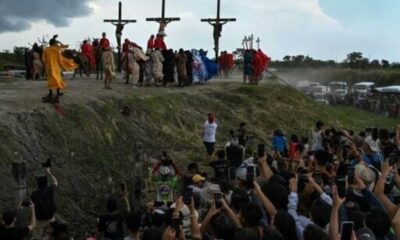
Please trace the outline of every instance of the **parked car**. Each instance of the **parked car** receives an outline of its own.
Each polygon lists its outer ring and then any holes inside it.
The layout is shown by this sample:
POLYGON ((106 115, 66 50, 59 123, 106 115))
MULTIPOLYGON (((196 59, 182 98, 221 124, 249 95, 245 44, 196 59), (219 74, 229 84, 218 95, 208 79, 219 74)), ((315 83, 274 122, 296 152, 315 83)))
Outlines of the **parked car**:
POLYGON ((330 89, 330 93, 328 97, 330 103, 334 104, 347 102, 346 101, 347 97, 349 93, 349 89, 347 83, 345 82, 330 82, 328 85, 330 89))
POLYGON ((303 92, 304 93, 310 96, 312 96, 312 89, 315 87, 319 86, 319 83, 317 82, 311 82, 307 80, 303 80, 296 83, 296 88, 303 92))
POLYGON ((352 92, 353 94, 362 98, 368 97, 367 96, 375 87, 375 83, 373 82, 360 82, 353 85, 352 92))

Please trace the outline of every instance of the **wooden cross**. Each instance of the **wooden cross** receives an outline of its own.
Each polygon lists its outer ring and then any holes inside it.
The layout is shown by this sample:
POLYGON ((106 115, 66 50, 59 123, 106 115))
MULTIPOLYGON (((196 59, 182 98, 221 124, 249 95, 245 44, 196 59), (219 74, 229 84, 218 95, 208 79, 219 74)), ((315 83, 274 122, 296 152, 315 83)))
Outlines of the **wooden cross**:
POLYGON ((211 25, 213 26, 214 47, 215 53, 215 61, 218 62, 219 48, 219 40, 221 36, 222 30, 222 26, 229 22, 235 22, 236 20, 236 18, 221 18, 220 16, 220 12, 221 4, 220 0, 217 0, 217 17, 214 19, 209 18, 207 19, 201 19, 201 22, 207 22, 211 25))
POLYGON ((249 46, 250 44, 250 49, 253 49, 253 43, 254 37, 252 33, 251 37, 250 35, 248 39, 250 43, 249 46))
POLYGON ((244 45, 245 47, 244 48, 245 50, 249 49, 249 47, 248 42, 249 44, 249 40, 246 35, 243 40, 244 45))
POLYGON ((138 21, 134 20, 122 19, 122 4, 123 3, 119 2, 118 17, 118 19, 105 19, 104 22, 109 23, 110 23, 115 26, 116 26, 116 36, 117 42, 118 48, 117 46, 118 52, 118 71, 121 72, 121 43, 122 33, 125 25, 129 24, 130 23, 134 23, 138 21))
POLYGON ((161 17, 155 18, 146 18, 146 21, 152 21, 156 22, 160 24, 159 32, 163 32, 165 31, 165 27, 171 22, 176 21, 180 21, 180 18, 176 17, 173 17, 169 18, 165 17, 166 1, 167 0, 162 0, 161 17))
POLYGON ((259 37, 258 37, 256 41, 258 50, 260 49, 260 43, 261 41, 259 37))

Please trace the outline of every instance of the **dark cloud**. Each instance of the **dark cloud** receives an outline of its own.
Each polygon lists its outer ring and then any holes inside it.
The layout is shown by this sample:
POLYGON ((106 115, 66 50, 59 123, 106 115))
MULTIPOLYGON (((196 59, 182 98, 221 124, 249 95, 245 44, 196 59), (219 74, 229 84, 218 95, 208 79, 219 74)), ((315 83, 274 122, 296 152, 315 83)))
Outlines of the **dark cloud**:
POLYGON ((0 33, 9 32, 18 32, 30 29, 32 23, 41 20, 43 20, 58 27, 62 27, 67 26, 72 18, 86 16, 91 13, 91 9, 87 4, 92 0, 0 0, 0 33))

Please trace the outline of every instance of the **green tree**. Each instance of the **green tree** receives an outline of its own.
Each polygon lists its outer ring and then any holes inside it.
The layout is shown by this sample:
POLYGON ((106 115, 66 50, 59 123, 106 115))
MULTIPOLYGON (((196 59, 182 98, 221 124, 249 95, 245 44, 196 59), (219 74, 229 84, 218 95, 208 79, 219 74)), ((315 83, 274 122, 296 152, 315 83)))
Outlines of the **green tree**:
POLYGON ((380 62, 379 60, 375 59, 370 62, 370 67, 376 69, 380 68, 381 67, 380 62))
POLYGON ((369 60, 368 58, 364 58, 362 53, 360 52, 353 52, 348 54, 346 59, 345 62, 351 68, 357 69, 359 68, 363 68, 363 69, 367 68, 369 64, 369 60))
POLYGON ((382 59, 381 64, 383 69, 388 69, 390 66, 390 64, 388 60, 382 59))
POLYGON ((291 56, 287 55, 283 57, 283 61, 288 62, 292 61, 291 60, 291 56))

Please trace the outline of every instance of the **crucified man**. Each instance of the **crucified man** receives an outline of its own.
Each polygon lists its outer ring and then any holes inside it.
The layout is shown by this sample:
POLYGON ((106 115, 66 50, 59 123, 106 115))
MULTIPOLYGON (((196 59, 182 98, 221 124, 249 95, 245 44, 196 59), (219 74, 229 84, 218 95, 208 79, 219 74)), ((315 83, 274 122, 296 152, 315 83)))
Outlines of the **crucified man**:
POLYGON ((116 36, 118 47, 121 47, 121 39, 123 30, 125 25, 129 23, 126 22, 120 22, 116 23, 112 23, 115 27, 116 25, 116 36))
POLYGON ((223 25, 224 25, 228 22, 226 21, 222 22, 216 23, 208 23, 213 26, 214 32, 213 31, 214 43, 215 47, 219 46, 218 45, 218 41, 221 36, 223 25))

